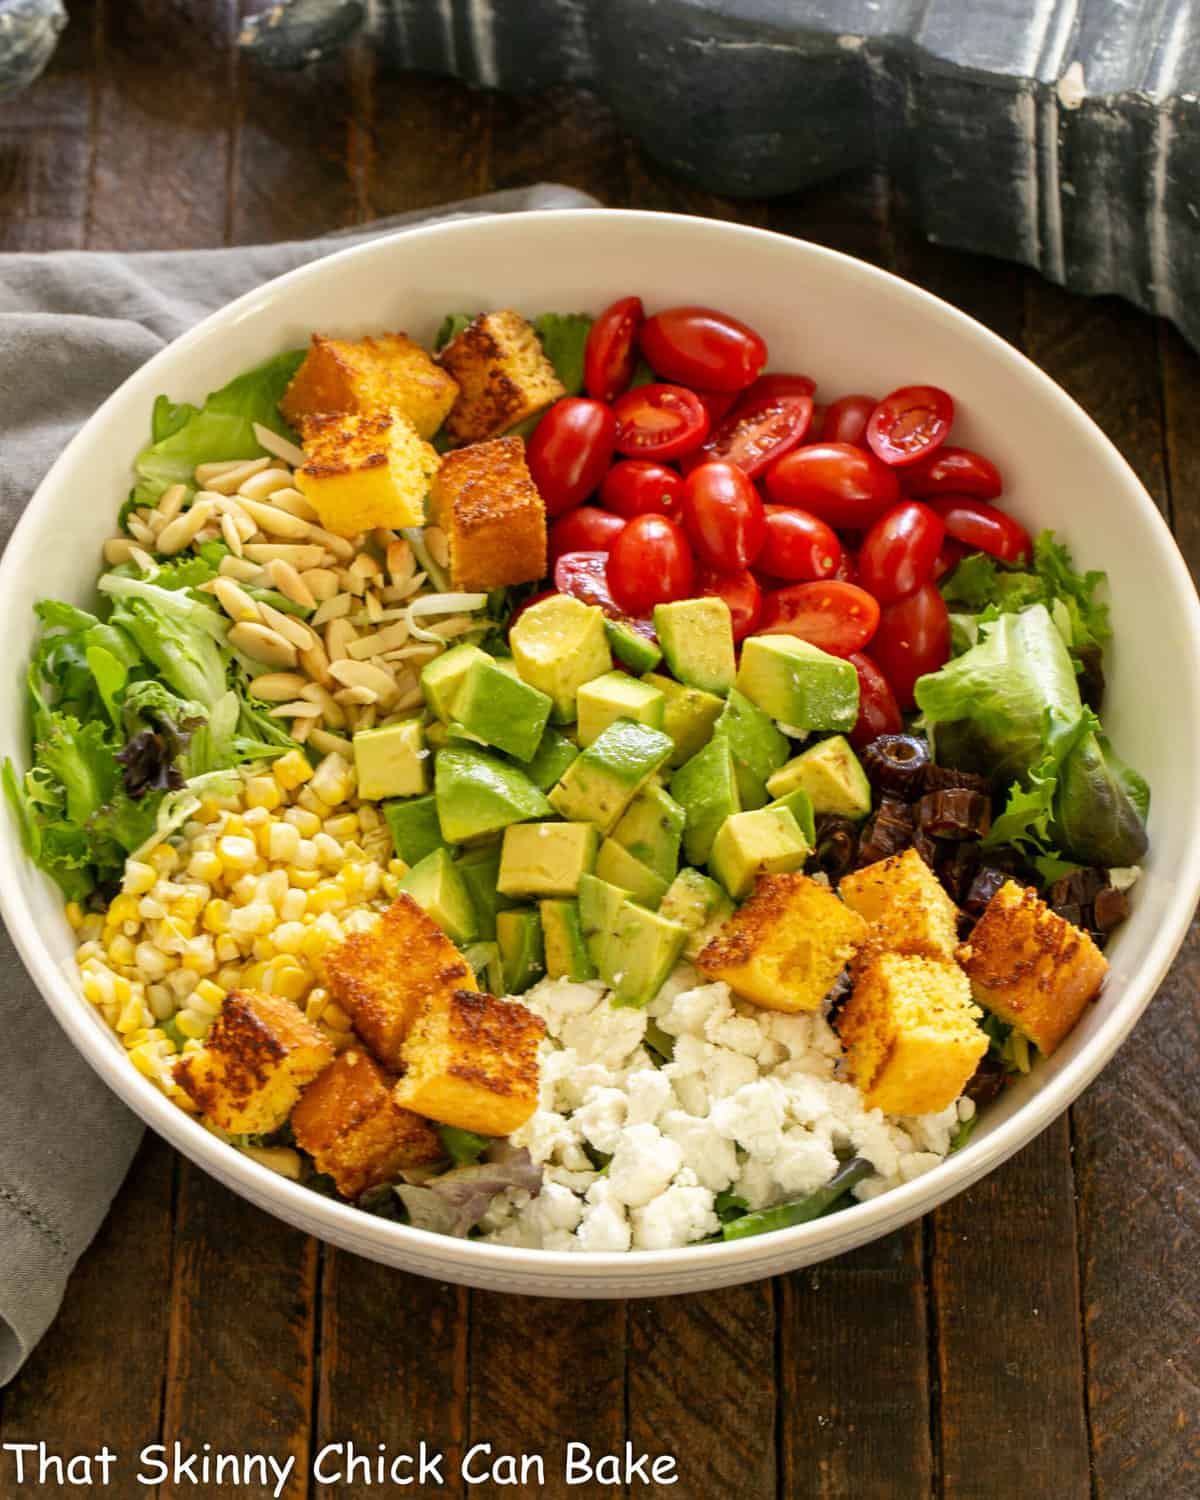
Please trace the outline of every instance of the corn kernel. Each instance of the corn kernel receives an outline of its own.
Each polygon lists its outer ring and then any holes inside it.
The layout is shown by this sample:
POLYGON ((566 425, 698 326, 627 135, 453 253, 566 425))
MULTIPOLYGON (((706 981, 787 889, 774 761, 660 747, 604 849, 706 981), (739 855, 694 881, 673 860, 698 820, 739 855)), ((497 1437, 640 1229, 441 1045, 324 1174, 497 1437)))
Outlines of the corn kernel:
POLYGON ((311 839, 301 839, 295 855, 291 862, 293 867, 304 870, 318 870, 320 862, 320 853, 315 841, 311 839))
POLYGON ((325 824, 324 833, 331 838, 341 842, 357 837, 360 831, 360 815, 352 812, 329 819, 325 824))
POLYGON ((124 967, 133 966, 136 962, 136 951, 134 942, 122 931, 110 939, 106 949, 110 961, 124 967))
POLYGON ((216 980, 227 990, 231 990, 248 987, 249 982, 244 976, 240 960, 240 952, 235 948, 234 958, 239 962, 230 962, 217 971, 216 980))
POLYGON ((211 1013, 215 1015, 225 998, 225 991, 218 985, 207 979, 202 979, 197 986, 189 1000, 189 1008, 195 1009, 199 1007, 212 1008, 211 1013))
POLYGON ((307 807, 289 807, 283 816, 284 822, 290 824, 303 839, 311 839, 313 834, 321 832, 321 820, 314 812, 310 812, 307 807))
POLYGON ((179 856, 177 852, 170 844, 163 843, 156 846, 148 855, 148 861, 159 875, 169 875, 179 866, 179 856))
POLYGON ((268 965, 263 962, 256 962, 247 967, 243 975, 242 988, 260 989, 268 965))
POLYGON ((301 810, 308 812, 317 819, 319 825, 323 824, 324 819, 329 810, 327 804, 315 793, 306 786, 296 794, 295 803, 301 810))
POLYGON ((276 821, 271 824, 267 832, 267 848, 265 852, 270 860, 284 865, 293 863, 301 841, 300 831, 290 822, 276 821))
POLYGON ((148 941, 143 941, 137 945, 135 956, 136 966, 143 977, 151 981, 159 980, 166 974, 171 966, 169 960, 155 945, 148 941))
POLYGON ((205 1037, 212 1023, 212 1018, 199 1015, 189 1008, 180 1012, 176 1017, 176 1025, 178 1029, 185 1037, 199 1040, 205 1037))
POLYGON ((275 924, 275 910, 269 903, 255 901, 232 912, 230 919, 230 928, 233 933, 255 935, 268 933, 275 924))
POLYGON ((73 930, 78 931, 84 920, 83 910, 78 902, 72 901, 67 903, 65 910, 65 914, 69 924, 73 930))
POLYGON ((104 929, 104 918, 102 914, 93 913, 84 917, 78 930, 79 938, 85 942, 97 940, 101 937, 104 929))
POLYGON ((224 820, 221 831, 223 836, 242 837, 247 836, 247 824, 241 812, 229 814, 224 820))
POLYGON ((247 778, 245 784, 245 799, 248 807, 274 811, 282 805, 284 799, 278 780, 272 775, 260 775, 247 778))
POLYGON ((305 1016, 311 1022, 316 1023, 320 1018, 325 1006, 328 1002, 328 994, 326 990, 320 987, 314 987, 308 994, 305 1000, 305 1016))
POLYGON ((354 899, 362 893, 364 885, 364 875, 362 866, 354 864, 348 864, 339 871, 336 878, 345 895, 349 899, 354 899))
POLYGON ((175 1014, 179 1004, 176 997, 169 986, 156 984, 149 987, 147 993, 146 1004, 153 1018, 158 1021, 165 1021, 175 1014))
POLYGON ((352 1023, 351 1019, 336 1001, 329 1001, 323 1010, 321 1019, 327 1025, 336 1031, 346 1031, 351 1029, 352 1023))
POLYGON ((305 930, 304 926, 298 921, 286 921, 279 924, 272 935, 276 951, 282 954, 294 954, 300 952, 305 930))
POLYGON ((143 896, 138 904, 138 914, 145 921, 159 920, 166 916, 166 908, 159 902, 148 896, 143 896))
POLYGON ((276 869, 259 878, 257 887, 256 900, 269 904, 277 910, 289 891, 289 885, 286 869, 276 869))
POLYGON ((267 993, 298 1002, 309 988, 309 978, 305 971, 295 962, 288 960, 276 960, 269 967, 264 976, 262 983, 267 993))
POLYGON ((318 885, 309 895, 309 912, 323 913, 339 911, 346 905, 346 894, 337 884, 327 881, 318 885))
POLYGON ((220 898, 214 898, 207 903, 204 909, 202 923, 206 930, 213 934, 222 934, 228 932, 232 913, 232 908, 229 902, 220 898))
POLYGON ((383 823, 377 810, 368 803, 364 803, 357 808, 357 817, 360 829, 364 835, 382 827, 383 823))
POLYGON ((258 859, 258 851, 252 839, 240 835, 226 834, 219 839, 217 851, 226 870, 235 872, 252 870, 258 859))
POLYGON ((345 801, 354 790, 354 778, 350 764, 336 751, 324 756, 310 782, 310 788, 328 807, 334 807, 345 801))
POLYGON ((305 914, 307 907, 307 892, 297 886, 291 885, 280 907, 280 915, 285 923, 298 923, 305 914))
MULTIPOLYGON (((240 947, 235 937, 229 933, 224 933, 217 939, 216 948, 216 955, 223 964, 228 964, 240 957, 240 947)), ((219 978, 218 982, 225 983, 219 978)))
POLYGON ((320 870, 314 869, 301 869, 291 866, 287 871, 290 884, 294 887, 298 888, 305 892, 312 890, 321 880, 320 870))
POLYGON ((312 777, 313 771, 306 758, 300 750, 293 750, 275 760, 272 769, 273 776, 283 790, 294 790, 312 777))
POLYGON ((146 1006, 141 997, 131 996, 121 1008, 116 1029, 123 1034, 127 1034, 144 1027, 146 1016, 146 1006))
POLYGON ((329 836, 327 832, 321 831, 313 837, 312 843, 322 864, 327 868, 333 870, 340 868, 344 861, 343 846, 336 840, 329 836))
POLYGON ((135 897, 123 894, 114 898, 107 911, 106 920, 109 925, 120 925, 129 921, 137 921, 138 916, 137 907, 138 903, 135 897))

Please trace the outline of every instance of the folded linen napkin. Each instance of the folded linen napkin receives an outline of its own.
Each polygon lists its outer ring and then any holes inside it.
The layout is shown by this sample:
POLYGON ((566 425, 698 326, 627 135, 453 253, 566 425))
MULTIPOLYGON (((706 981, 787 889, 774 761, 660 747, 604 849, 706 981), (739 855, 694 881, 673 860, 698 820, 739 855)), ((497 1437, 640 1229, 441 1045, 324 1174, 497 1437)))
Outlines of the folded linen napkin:
MULTIPOLYGON (((26 501, 67 441, 110 392, 164 345, 212 310, 271 278, 356 241, 406 226, 470 214, 597 206, 594 199, 568 188, 541 184, 396 217, 318 240, 210 250, 126 254, 81 252, 0 255, 0 546, 5 544, 26 501)), ((97 1230, 129 1165, 141 1133, 140 1122, 108 1091, 60 1029, 21 965, 6 933, 0 934, 0 1386, 11 1379, 55 1317, 72 1267, 97 1230)))

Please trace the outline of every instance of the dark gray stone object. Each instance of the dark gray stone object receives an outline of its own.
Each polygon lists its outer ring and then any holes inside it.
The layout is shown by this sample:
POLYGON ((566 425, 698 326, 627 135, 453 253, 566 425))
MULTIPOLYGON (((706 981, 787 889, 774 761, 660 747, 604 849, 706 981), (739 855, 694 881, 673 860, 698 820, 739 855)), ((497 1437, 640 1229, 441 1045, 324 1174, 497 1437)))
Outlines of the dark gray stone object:
POLYGON ((52 54, 67 18, 61 0, 0 0, 0 98, 30 84, 41 72, 52 54))

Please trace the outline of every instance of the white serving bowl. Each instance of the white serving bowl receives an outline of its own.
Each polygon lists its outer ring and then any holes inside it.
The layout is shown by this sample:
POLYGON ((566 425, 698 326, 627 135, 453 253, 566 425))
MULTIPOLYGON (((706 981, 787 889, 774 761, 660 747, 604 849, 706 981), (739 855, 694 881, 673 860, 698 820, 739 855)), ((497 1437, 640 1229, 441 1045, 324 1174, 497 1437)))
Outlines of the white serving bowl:
POLYGON ((351 248, 274 281, 208 318, 130 377, 71 442, 33 497, 0 565, 0 628, 8 664, 0 689, 0 753, 27 765, 24 665, 34 639, 33 603, 41 597, 92 600, 102 546, 130 482, 130 460, 146 440, 155 395, 196 401, 263 357, 305 343, 313 329, 344 335, 400 329, 427 343, 446 313, 512 306, 526 312, 599 310, 623 294, 638 293, 650 309, 681 303, 715 304, 758 328, 769 341, 772 368, 808 371, 829 396, 923 381, 948 387, 959 405, 954 440, 989 453, 1007 476, 1006 504, 1033 530, 1050 525, 1069 541, 1080 566, 1108 569, 1115 625, 1105 723, 1121 752, 1152 784, 1151 851, 1129 920, 1110 948, 1111 971, 1103 994, 1057 1052, 989 1109, 969 1145, 938 1168, 894 1191, 806 1226, 740 1242, 663 1252, 571 1256, 453 1240, 375 1218, 291 1184, 222 1143, 168 1101, 138 1073, 71 979, 74 942, 55 886, 23 856, 12 818, 0 816, 0 906, 15 943, 47 1002, 99 1075, 145 1122, 230 1188, 291 1224, 374 1260, 441 1279, 512 1292, 575 1297, 628 1297, 692 1291, 759 1278, 834 1256, 917 1218, 996 1167, 1059 1115, 1109 1060, 1155 992, 1185 934, 1200 890, 1200 814, 1196 747, 1200 742, 1200 606, 1167 526, 1121 455, 1073 401, 1038 369, 984 327, 930 295, 868 265, 807 243, 719 222, 647 213, 585 210, 535 213, 444 223, 351 248))

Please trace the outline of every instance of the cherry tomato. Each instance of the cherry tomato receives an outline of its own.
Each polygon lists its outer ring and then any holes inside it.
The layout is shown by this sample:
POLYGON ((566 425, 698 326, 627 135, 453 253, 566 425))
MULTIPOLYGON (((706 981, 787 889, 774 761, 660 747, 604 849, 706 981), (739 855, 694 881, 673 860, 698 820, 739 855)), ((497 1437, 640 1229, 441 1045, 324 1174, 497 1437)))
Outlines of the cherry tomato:
POLYGON ((765 399, 740 401, 714 431, 699 451, 692 456, 692 464, 721 459, 736 464, 749 478, 756 478, 771 463, 802 443, 810 428, 813 408, 811 397, 803 394, 783 394, 765 399))
POLYGON ((786 373, 771 372, 760 376, 737 398, 739 405, 769 403, 780 397, 798 395, 813 396, 817 383, 806 375, 786 373))
POLYGON ((852 653, 846 658, 855 666, 859 680, 859 710, 857 722, 849 737, 851 744, 856 748, 863 748, 879 735, 899 733, 903 731, 903 720, 890 684, 871 657, 862 653, 852 653))
POLYGON ((617 515, 629 519, 637 515, 654 512, 670 514, 677 509, 683 490, 683 480, 679 472, 663 464, 645 460, 625 460, 613 465, 603 479, 599 492, 600 503, 617 515))
POLYGON ((700 399, 691 391, 674 384, 653 383, 637 387, 618 398, 612 409, 616 423, 616 449, 624 455, 635 457, 674 458, 698 448, 705 441, 709 428, 708 416, 700 399))
POLYGON ((739 391, 750 385, 767 361, 767 347, 762 338, 745 324, 713 309, 691 306, 668 309, 644 321, 639 334, 641 348, 652 368, 667 380, 708 391, 739 391))
POLYGON ((858 564, 858 555, 855 549, 843 543, 841 561, 834 575, 838 580, 860 585, 860 574, 858 564))
POLYGON ((827 419, 828 407, 820 404, 814 404, 811 422, 804 441, 811 443, 818 442, 823 438, 825 425, 827 419))
POLYGON ((916 589, 930 577, 945 535, 945 526, 937 514, 922 502, 913 500, 900 503, 889 510, 869 528, 859 553, 859 567, 863 585, 882 603, 891 603, 916 589))
POLYGON ((649 616, 655 605, 687 597, 692 594, 695 570, 694 559, 683 529, 665 516, 648 514, 639 516, 628 522, 609 552, 606 576, 613 600, 626 613, 637 616, 649 616))
POLYGON ((822 520, 805 510, 772 504, 764 507, 766 523, 766 539, 756 561, 758 569, 780 579, 813 581, 835 576, 842 560, 842 546, 835 532, 822 520))
POLYGON ((835 580, 793 585, 767 593, 764 598, 760 633, 784 633, 794 635, 838 656, 846 656, 861 649, 874 636, 880 620, 880 606, 873 596, 855 585, 835 580))
POLYGON ((939 581, 953 570, 966 554, 968 550, 963 544, 948 536, 944 539, 931 575, 932 581, 939 581))
POLYGON ((796 448, 768 469, 764 482, 769 496, 775 503, 807 509, 833 527, 867 527, 900 498, 899 483, 893 471, 872 453, 845 443, 824 442, 796 448))
POLYGON ((1005 562, 1016 562, 1032 553, 1031 538, 1023 526, 1008 514, 983 501, 955 496, 946 496, 929 501, 930 507, 943 521, 947 535, 966 545, 969 549, 983 551, 1005 562))
POLYGON ((999 471, 988 459, 971 450, 944 444, 933 455, 906 468, 902 480, 906 492, 919 498, 948 495, 962 495, 984 500, 996 499, 1003 492, 1003 482, 999 471))
POLYGON ((941 667, 949 657, 950 631, 948 611, 939 591, 932 582, 927 582, 917 590, 883 609, 878 630, 872 644, 871 655, 889 681, 901 710, 914 704, 913 686, 918 677, 941 667))
POLYGON ((548 534, 548 555, 552 565, 563 553, 582 552, 607 552, 616 536, 622 531, 626 523, 623 518, 593 505, 583 505, 572 510, 551 525, 548 534))
POLYGON ((858 394, 853 394, 838 399, 829 405, 822 434, 825 441, 846 443, 861 447, 866 447, 865 433, 868 420, 878 403, 875 397, 858 394))
POLYGON ((738 399, 738 392, 708 391, 699 390, 695 392, 704 407, 709 419, 710 430, 723 420, 738 399))
POLYGON ((631 296, 616 301, 595 320, 588 334, 584 360, 584 387, 588 395, 598 400, 610 402, 627 389, 634 374, 637 358, 637 333, 645 317, 641 298, 631 296))
POLYGON ((741 572, 754 561, 763 545, 766 529, 762 503, 752 483, 737 465, 726 462, 709 462, 694 468, 685 480, 680 517, 699 561, 708 567, 727 572, 741 572))
POLYGON ((730 609, 735 643, 739 643, 757 630, 762 614, 762 592, 758 582, 752 572, 724 573, 705 569, 697 579, 699 594, 723 598, 730 609))
POLYGON ((547 516, 555 517, 578 505, 597 488, 612 460, 616 425, 612 408, 596 400, 569 397, 557 401, 544 415, 526 444, 526 457, 531 475, 545 503, 547 516))
POLYGON ((870 415, 866 428, 866 440, 872 451, 885 463, 895 466, 909 465, 926 458, 942 445, 950 429, 954 414, 954 403, 948 393, 938 387, 915 385, 898 388, 883 399, 870 415))

